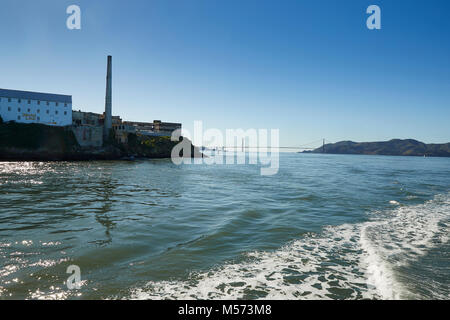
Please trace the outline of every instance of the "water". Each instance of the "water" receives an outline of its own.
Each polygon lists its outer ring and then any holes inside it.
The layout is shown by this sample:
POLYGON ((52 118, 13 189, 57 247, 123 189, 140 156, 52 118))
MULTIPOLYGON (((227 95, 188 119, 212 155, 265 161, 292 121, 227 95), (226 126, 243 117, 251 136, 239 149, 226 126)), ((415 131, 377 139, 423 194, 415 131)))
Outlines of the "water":
POLYGON ((292 154, 281 154, 279 173, 275 176, 259 176, 259 167, 250 165, 209 166, 205 165, 176 166, 169 160, 153 160, 130 162, 94 162, 0 163, 0 299, 171 299, 190 298, 241 299, 450 299, 450 245, 448 240, 450 220, 450 158, 433 158, 292 154), (69 291, 64 283, 69 276, 66 271, 71 264, 81 268, 82 288, 69 291))

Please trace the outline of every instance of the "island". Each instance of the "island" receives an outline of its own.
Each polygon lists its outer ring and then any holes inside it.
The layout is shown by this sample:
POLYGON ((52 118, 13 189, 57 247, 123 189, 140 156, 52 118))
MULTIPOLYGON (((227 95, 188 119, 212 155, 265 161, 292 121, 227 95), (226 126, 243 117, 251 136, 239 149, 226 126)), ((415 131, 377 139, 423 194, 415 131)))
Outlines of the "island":
POLYGON ((428 144, 412 139, 393 139, 389 141, 373 142, 363 142, 343 141, 325 145, 316 149, 308 151, 304 151, 301 153, 316 153, 339 154, 350 154, 373 155, 405 156, 450 157, 450 143, 436 144, 428 144))
POLYGON ((171 158, 174 147, 182 141, 182 146, 179 156, 188 158, 203 157, 199 149, 193 146, 191 141, 181 136, 182 124, 156 120, 152 122, 134 121, 123 121, 120 116, 112 114, 112 56, 107 56, 106 92, 105 99, 105 111, 101 113, 88 112, 79 110, 73 110, 72 96, 68 95, 18 90, 0 89, 0 160, 19 161, 62 161, 85 160, 109 160, 145 158, 171 158))
POLYGON ((165 136, 157 136, 151 137, 139 134, 129 133, 125 144, 114 138, 114 133, 111 131, 110 139, 105 140, 102 146, 81 146, 78 142, 73 131, 70 127, 64 127, 50 126, 39 124, 27 124, 11 122, 2 122, 0 117, 0 161, 71 161, 94 160, 126 160, 144 158, 150 159, 157 158, 171 158, 171 153, 174 146, 184 139, 191 145, 191 157, 204 157, 198 148, 193 146, 191 142, 185 138, 181 137, 179 141, 172 141, 171 137, 165 136))

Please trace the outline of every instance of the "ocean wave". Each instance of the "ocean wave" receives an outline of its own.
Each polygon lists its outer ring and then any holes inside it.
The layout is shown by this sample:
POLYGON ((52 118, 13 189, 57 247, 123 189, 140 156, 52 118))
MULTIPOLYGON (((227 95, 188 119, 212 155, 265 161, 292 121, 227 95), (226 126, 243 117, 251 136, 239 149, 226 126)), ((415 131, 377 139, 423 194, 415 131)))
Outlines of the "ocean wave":
POLYGON ((227 264, 205 271, 191 273, 186 281, 152 281, 143 287, 131 289, 129 298, 134 299, 364 299, 392 299, 435 298, 437 297, 420 297, 409 290, 407 285, 399 279, 400 269, 421 258, 431 249, 448 242, 450 209, 450 195, 437 195, 434 199, 423 204, 411 206, 397 206, 389 210, 372 215, 368 222, 327 227, 319 234, 311 234, 290 243, 276 251, 270 252, 261 251, 247 253, 241 262, 227 264))

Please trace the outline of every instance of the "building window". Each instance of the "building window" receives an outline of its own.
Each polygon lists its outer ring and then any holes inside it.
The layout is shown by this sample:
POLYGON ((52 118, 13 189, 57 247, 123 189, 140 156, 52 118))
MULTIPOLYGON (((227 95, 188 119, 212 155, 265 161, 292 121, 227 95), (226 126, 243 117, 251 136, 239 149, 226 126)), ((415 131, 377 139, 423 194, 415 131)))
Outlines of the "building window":
POLYGON ((55 111, 56 116, 58 113, 58 111, 55 111))
POLYGON ((37 104, 40 105, 40 101, 37 101, 37 104))
POLYGON ((67 115, 67 111, 66 112, 65 110, 64 115, 67 115))
POLYGON ((46 103, 48 107, 50 103, 47 101, 46 103))
POLYGON ((8 102, 11 102, 11 98, 8 98, 8 102))
POLYGON ((60 104, 57 102, 54 104, 57 106, 60 104))
POLYGON ((20 115, 16 118, 19 120, 21 120, 21 116, 20 115))
POLYGON ((46 113, 49 114, 49 110, 46 110, 46 113))
POLYGON ((40 121, 40 117, 38 115, 37 120, 38 121, 40 121))
POLYGON ((30 112, 31 111, 29 107, 27 111, 28 112, 30 112))
POLYGON ((40 109, 37 109, 37 113, 40 113, 40 109))
POLYGON ((67 107, 67 103, 65 103, 64 107, 67 107))
POLYGON ((8 107, 8 111, 11 111, 11 107, 8 107))
POLYGON ((18 99, 18 103, 21 103, 21 99, 18 99))
POLYGON ((18 108, 18 112, 21 112, 21 108, 18 108))
POLYGON ((31 100, 28 100, 28 104, 31 104, 31 100))

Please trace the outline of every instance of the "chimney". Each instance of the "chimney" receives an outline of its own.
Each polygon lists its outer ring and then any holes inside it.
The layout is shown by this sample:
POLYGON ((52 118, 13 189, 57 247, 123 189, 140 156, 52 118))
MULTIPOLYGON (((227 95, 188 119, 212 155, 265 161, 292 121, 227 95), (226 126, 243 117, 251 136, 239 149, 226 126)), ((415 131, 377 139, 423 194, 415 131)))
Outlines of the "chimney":
POLYGON ((109 136, 110 129, 112 129, 112 56, 108 56, 107 62, 107 66, 106 89, 105 107, 104 130, 104 137, 106 140, 109 136))

